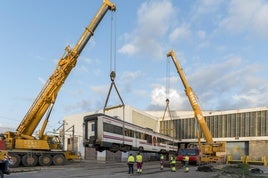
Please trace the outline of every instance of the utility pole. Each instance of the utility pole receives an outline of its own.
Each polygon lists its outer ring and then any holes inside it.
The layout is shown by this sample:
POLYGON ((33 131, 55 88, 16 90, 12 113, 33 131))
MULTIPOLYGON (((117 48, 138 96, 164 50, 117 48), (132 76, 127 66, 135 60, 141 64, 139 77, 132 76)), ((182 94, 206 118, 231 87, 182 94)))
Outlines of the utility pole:
POLYGON ((63 127, 62 131, 63 130, 62 132, 63 136, 62 135, 63 144, 63 148, 65 151, 65 125, 66 123, 63 119, 62 129, 63 127))

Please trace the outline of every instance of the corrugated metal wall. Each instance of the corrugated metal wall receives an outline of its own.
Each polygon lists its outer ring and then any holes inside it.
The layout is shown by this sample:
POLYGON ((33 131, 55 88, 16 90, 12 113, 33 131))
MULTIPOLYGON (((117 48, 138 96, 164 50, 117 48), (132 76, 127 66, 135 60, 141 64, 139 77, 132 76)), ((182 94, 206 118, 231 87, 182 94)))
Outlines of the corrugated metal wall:
POLYGON ((122 152, 120 151, 118 151, 115 153, 108 150, 106 150, 106 160, 109 161, 113 160, 114 161, 121 161, 122 157, 122 152))
MULTIPOLYGON (((213 137, 214 138, 221 138, 232 137, 236 138, 243 137, 249 137, 268 136, 268 110, 264 110, 262 111, 258 111, 239 113, 220 115, 205 116, 205 119, 213 137)), ((173 127, 173 122, 175 125, 175 132, 176 138, 181 139, 196 139, 196 132, 198 125, 195 119, 191 118, 181 119, 175 118, 175 120, 161 121, 160 124, 160 129, 164 130, 173 127)), ((161 132, 173 136, 167 131, 161 132)), ((203 134, 200 135, 203 137, 203 134)))
POLYGON ((96 160, 97 158, 97 152, 95 148, 93 148, 85 147, 85 159, 88 160, 96 160))

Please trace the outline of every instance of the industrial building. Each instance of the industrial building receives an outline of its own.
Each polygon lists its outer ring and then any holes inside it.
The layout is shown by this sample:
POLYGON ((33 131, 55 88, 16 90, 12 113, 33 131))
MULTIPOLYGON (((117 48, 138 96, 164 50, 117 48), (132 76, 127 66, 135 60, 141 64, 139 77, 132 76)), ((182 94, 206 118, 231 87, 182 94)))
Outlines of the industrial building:
MULTIPOLYGON (((264 156, 268 157, 268 106, 264 107, 252 108, 245 109, 222 111, 203 111, 203 114, 206 120, 208 126, 213 137, 214 141, 223 141, 227 143, 227 151, 226 155, 232 155, 235 159, 239 159, 241 156, 248 155, 253 159, 257 160, 264 156)), ((194 114, 193 111, 171 111, 163 117, 164 111, 142 111, 126 105, 124 108, 119 108, 107 111, 105 114, 118 117, 134 124, 153 129, 155 131, 163 133, 174 137, 185 143, 190 142, 197 142, 197 138, 196 133, 199 129, 198 122, 193 118, 194 114)), ((81 153, 82 158, 87 159, 109 160, 113 159, 122 160, 127 157, 127 153, 112 153, 108 151, 97 152, 92 148, 84 148, 82 143, 83 141, 83 117, 91 114, 104 112, 102 110, 101 111, 84 113, 65 117, 64 120, 69 127, 73 126, 73 132, 67 132, 66 133, 65 147, 69 149, 72 148, 76 151, 81 153), (74 142, 71 141, 72 134, 74 132, 74 142)), ((205 141, 203 137, 201 132, 201 141, 205 141)))

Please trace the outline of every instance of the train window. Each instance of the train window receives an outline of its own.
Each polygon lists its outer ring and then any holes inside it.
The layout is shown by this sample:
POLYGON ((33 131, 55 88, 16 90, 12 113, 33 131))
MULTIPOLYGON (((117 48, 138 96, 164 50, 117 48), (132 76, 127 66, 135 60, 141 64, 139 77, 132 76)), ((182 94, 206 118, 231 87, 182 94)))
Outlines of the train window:
POLYGON ((130 136, 130 130, 125 128, 124 131, 124 135, 126 136, 130 136))
POLYGON ((95 131, 95 124, 91 124, 91 131, 95 131))
POLYGON ((108 123, 103 123, 103 131, 109 132, 113 132, 112 131, 111 125, 107 124, 108 123))
POLYGON ((157 142, 159 143, 163 143, 163 139, 158 137, 157 138, 157 142))
POLYGON ((169 141, 168 144, 169 145, 174 145, 174 142, 173 141, 169 141))
POLYGON ((122 127, 117 126, 113 126, 114 128, 114 133, 122 135, 123 133, 122 127))
POLYGON ((134 132, 131 130, 129 130, 129 135, 130 137, 134 137, 134 132))
POLYGON ((125 128, 123 128, 123 135, 126 136, 127 136, 127 129, 125 128))
POLYGON ((122 135, 122 127, 117 126, 106 123, 103 123, 103 130, 107 132, 118 134, 122 135))
POLYGON ((141 137, 141 133, 139 132, 135 132, 136 136, 136 138, 140 139, 141 137))
POLYGON ((162 143, 167 144, 168 141, 166 139, 162 139, 162 143))
POLYGON ((146 140, 146 139, 145 135, 147 134, 141 133, 141 139, 146 140))
POLYGON ((125 136, 134 137, 134 131, 129 129, 126 129, 125 127, 125 136))
POLYGON ((135 131, 131 130, 131 137, 134 137, 134 132, 135 131))
POLYGON ((145 139, 146 139, 148 143, 152 143, 152 136, 147 134, 145 134, 145 139))

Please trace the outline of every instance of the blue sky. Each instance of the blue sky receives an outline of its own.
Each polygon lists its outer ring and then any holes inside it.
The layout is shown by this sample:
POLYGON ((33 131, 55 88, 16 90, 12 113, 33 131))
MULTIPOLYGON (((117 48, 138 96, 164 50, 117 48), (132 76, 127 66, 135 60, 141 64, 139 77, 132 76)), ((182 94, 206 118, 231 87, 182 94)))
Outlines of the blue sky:
MULTIPOLYGON (((116 72, 117 76, 115 82, 125 103, 141 110, 164 110, 166 97, 170 98, 170 108, 177 110, 192 110, 185 95, 183 86, 171 60, 166 57, 166 53, 174 49, 189 82, 198 97, 202 110, 223 110, 267 106, 268 90, 267 54, 268 26, 268 1, 262 0, 232 0, 228 1, 218 0, 138 0, 132 1, 114 0, 117 10, 111 23, 111 12, 107 13, 97 28, 94 35, 89 42, 79 58, 76 66, 73 70, 60 91, 47 129, 59 128, 58 121, 62 120, 64 116, 103 109, 110 84, 111 59, 116 61, 116 72), (168 97, 166 90, 167 82, 170 86, 168 97), (111 36, 111 26, 112 22, 114 28, 111 36), (167 70, 169 61, 171 66, 167 70), (111 45, 111 38, 114 39, 111 45)), ((0 121, 0 126, 16 128, 21 121, 45 82, 55 68, 67 45, 74 46, 82 33, 101 5, 102 0, 80 1, 37 1, 31 0, 23 1, 2 1, 0 8, 0 55, 1 65, 0 76, 1 80, 0 121)), ((113 89, 108 105, 116 105, 120 102, 113 89)))

